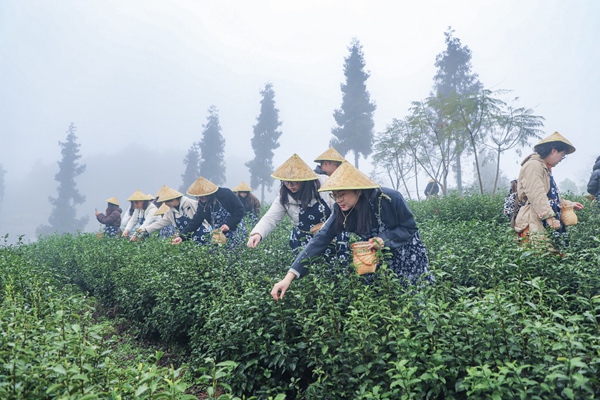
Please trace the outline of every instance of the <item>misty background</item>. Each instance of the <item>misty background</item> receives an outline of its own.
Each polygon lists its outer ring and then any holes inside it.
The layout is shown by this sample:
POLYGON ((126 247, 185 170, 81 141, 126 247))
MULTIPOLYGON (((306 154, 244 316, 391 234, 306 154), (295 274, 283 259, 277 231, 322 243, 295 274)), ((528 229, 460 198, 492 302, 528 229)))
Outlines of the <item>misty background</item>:
MULTIPOLYGON (((61 154, 58 142, 65 140, 70 122, 75 125, 81 160, 87 170, 75 180, 87 202, 77 207, 77 216, 89 215, 86 231, 97 231, 101 227, 94 217, 94 209, 106 210, 105 199, 116 196, 125 210, 128 206, 126 199, 137 189, 154 195, 163 184, 177 189, 181 184, 186 152, 193 143, 200 140, 210 105, 217 106, 225 144, 226 188, 251 179, 245 163, 254 157, 250 142, 260 107, 260 91, 268 81, 273 85, 282 131, 272 164, 277 167, 295 152, 308 163, 328 148, 334 122, 333 111, 341 106, 344 61, 352 38, 357 38, 363 46, 366 69, 371 75, 365 84, 377 108, 374 114, 375 132, 383 131, 394 118, 404 118, 411 103, 428 97, 433 83, 435 56, 445 50, 444 33, 451 25, 455 36, 472 51, 472 69, 487 88, 510 89, 522 104, 544 117, 544 136, 558 130, 578 149, 555 169, 554 175, 559 185, 569 179, 579 191, 585 187, 600 148, 595 117, 600 106, 596 90, 600 85, 600 53, 595 49, 600 35, 600 2, 572 1, 425 1, 409 3, 394 1, 216 1, 84 1, 78 0, 36 1, 3 0, 0 4, 0 163, 4 170, 4 197, 0 203, 0 233, 35 240, 35 228, 47 222, 52 208, 47 197, 56 196, 58 182, 54 180, 61 154)), ((516 178, 521 158, 513 152, 504 155, 500 166, 506 179, 516 178)), ((370 159, 360 159, 361 171, 373 173, 370 159)), ((472 167, 465 163, 466 184, 473 180, 472 167)), ((265 199, 270 202, 275 194, 269 193, 265 199)))

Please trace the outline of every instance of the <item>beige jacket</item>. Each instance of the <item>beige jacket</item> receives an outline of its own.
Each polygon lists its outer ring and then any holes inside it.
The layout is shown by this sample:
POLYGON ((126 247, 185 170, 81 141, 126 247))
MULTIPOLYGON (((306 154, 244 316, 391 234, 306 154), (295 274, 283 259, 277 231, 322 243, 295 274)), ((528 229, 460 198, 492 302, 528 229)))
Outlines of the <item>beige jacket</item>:
MULTIPOLYGON (((518 177, 517 200, 525 204, 520 209, 516 219, 514 228, 516 232, 521 232, 529 227, 531 233, 535 233, 544 234, 546 231, 542 222, 545 219, 556 216, 549 202, 547 195, 550 189, 550 170, 544 161, 538 154, 534 153, 526 157, 521 164, 521 169, 518 177)), ((572 203, 568 201, 560 199, 567 203, 572 203)))

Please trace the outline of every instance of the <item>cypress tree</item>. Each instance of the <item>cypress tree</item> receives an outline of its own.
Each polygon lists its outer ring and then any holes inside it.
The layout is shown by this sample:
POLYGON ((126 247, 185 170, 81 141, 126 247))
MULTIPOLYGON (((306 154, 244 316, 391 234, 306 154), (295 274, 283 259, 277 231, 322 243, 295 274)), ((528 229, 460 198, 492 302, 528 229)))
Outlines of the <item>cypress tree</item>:
POLYGON ((182 179, 182 184, 179 189, 180 192, 185 193, 187 189, 200 175, 200 164, 199 143, 195 141, 189 149, 188 152, 183 161, 183 163, 186 167, 184 173, 181 175, 182 179))
POLYGON ((256 188, 261 187, 261 202, 264 202, 264 195, 265 187, 270 188, 273 183, 273 178, 270 176, 273 171, 273 150, 279 147, 278 140, 282 133, 278 128, 283 124, 279 120, 279 111, 275 106, 275 94, 271 83, 266 83, 264 89, 260 91, 262 98, 260 102, 260 113, 257 118, 257 122, 253 129, 254 136, 251 140, 251 145, 254 151, 255 155, 254 159, 245 164, 248 168, 251 175, 251 187, 256 188))
POLYGON ((370 100, 370 95, 366 88, 366 81, 371 75, 364 70, 365 64, 362 46, 355 37, 348 48, 350 53, 345 59, 344 72, 346 83, 341 85, 342 97, 342 103, 341 108, 335 110, 333 115, 338 127, 332 128, 332 133, 335 137, 330 141, 330 145, 334 147, 344 156, 351 150, 354 154, 354 165, 358 168, 360 153, 366 158, 372 151, 373 143, 373 131, 374 127, 373 114, 376 108, 375 104, 370 100))
MULTIPOLYGON (((455 97, 478 93, 483 87, 482 83, 478 80, 478 75, 472 71, 471 59, 472 55, 471 51, 468 46, 463 46, 459 38, 453 36, 454 31, 450 26, 444 34, 445 36, 446 50, 436 56, 435 66, 437 71, 434 77, 434 96, 438 96, 444 101, 455 97)), ((457 184, 457 188, 460 194, 462 191, 462 173, 461 158, 462 150, 458 151, 454 167, 456 174, 457 184)), ((458 134, 456 145, 459 149, 466 147, 467 138, 463 135, 458 134)))
POLYGON ((208 110, 207 124, 203 125, 204 128, 199 146, 201 151, 200 162, 200 172, 202 176, 215 184, 219 186, 225 183, 225 168, 224 154, 225 140, 222 136, 218 113, 218 109, 213 105, 208 110))
POLYGON ((75 233, 84 228, 88 221, 88 216, 76 218, 76 205, 81 204, 85 202, 85 198, 76 187, 75 178, 84 172, 86 168, 85 164, 79 164, 78 161, 81 157, 79 150, 80 144, 77 143, 76 128, 72 122, 68 128, 66 142, 58 142, 61 148, 62 160, 58 162, 59 167, 59 171, 55 176, 55 180, 59 183, 57 191, 59 195, 55 198, 49 196, 49 202, 53 205, 53 209, 49 217, 49 225, 43 225, 37 228, 37 234, 66 233, 75 233))

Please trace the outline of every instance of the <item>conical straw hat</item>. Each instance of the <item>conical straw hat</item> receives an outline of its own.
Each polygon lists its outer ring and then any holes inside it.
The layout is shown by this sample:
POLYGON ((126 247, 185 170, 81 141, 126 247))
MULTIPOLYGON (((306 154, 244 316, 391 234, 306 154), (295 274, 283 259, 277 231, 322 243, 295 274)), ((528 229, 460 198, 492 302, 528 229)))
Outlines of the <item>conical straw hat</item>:
POLYGON ((161 188, 162 191, 158 200, 160 202, 165 202, 169 200, 175 199, 183 196, 183 194, 179 192, 178 191, 168 187, 161 188))
POLYGON ((231 189, 234 192, 251 192, 253 189, 243 181, 242 183, 231 189))
POLYGON ((329 149, 319 156, 314 160, 315 162, 324 161, 334 161, 341 162, 345 161, 344 157, 339 153, 332 147, 329 148, 329 149))
POLYGON ((309 181, 318 179, 318 176, 295 152, 291 157, 278 168, 271 176, 276 179, 284 181, 309 181))
POLYGON ((162 192, 166 190, 167 189, 169 188, 165 185, 163 185, 158 191, 155 196, 155 198, 159 198, 161 196, 162 192))
POLYGON ((357 169, 347 161, 346 161, 341 164, 323 184, 319 190, 319 192, 323 191, 346 190, 355 190, 377 188, 381 187, 366 176, 366 175, 357 169))
POLYGON ((147 194, 146 197, 145 201, 146 200, 147 200, 151 201, 155 199, 155 197, 151 194, 147 194))
POLYGON ((113 204, 118 206, 120 205, 116 197, 115 198, 114 196, 104 201, 108 202, 107 203, 113 204))
POLYGON ((207 196, 214 193, 218 190, 218 186, 201 176, 191 184, 187 190, 187 194, 191 196, 207 196))
POLYGON ((163 203, 157 210, 155 213, 155 215, 164 215, 170 208, 170 207, 163 203))
POLYGON ((126 200, 129 201, 142 201, 147 200, 147 195, 142 192, 138 189, 126 200))
POLYGON ((534 148, 541 144, 552 142, 561 142, 565 143, 568 147, 567 154, 571 154, 576 151, 575 147, 565 138, 560 134, 558 132, 554 132, 554 133, 545 138, 538 143, 534 148))

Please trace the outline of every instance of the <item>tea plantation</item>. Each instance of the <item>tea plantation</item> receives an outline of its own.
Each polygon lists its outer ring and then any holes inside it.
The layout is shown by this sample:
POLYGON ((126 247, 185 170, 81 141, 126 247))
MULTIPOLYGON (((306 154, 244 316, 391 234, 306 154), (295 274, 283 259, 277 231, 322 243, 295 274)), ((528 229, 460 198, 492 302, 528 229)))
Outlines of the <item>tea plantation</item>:
POLYGON ((0 247, 0 364, 0 398, 72 399, 172 399, 197 398, 191 388, 201 388, 203 398, 316 399, 577 399, 600 398, 600 212, 583 198, 574 198, 587 206, 578 213, 579 224, 569 229, 571 246, 563 257, 519 248, 503 214, 501 197, 452 197, 411 204, 427 249, 435 284, 405 288, 383 266, 369 282, 349 268, 315 260, 308 277, 294 281, 284 300, 276 302, 268 295, 273 284, 285 274, 292 260, 288 242, 290 223, 282 224, 255 249, 244 248, 232 253, 221 246, 171 245, 155 236, 138 243, 86 234, 44 237, 35 244, 0 247), (186 366, 166 367, 155 357, 129 365, 114 354, 116 335, 109 335, 111 319, 97 317, 102 313, 124 320, 139 338, 185 349, 186 366))

